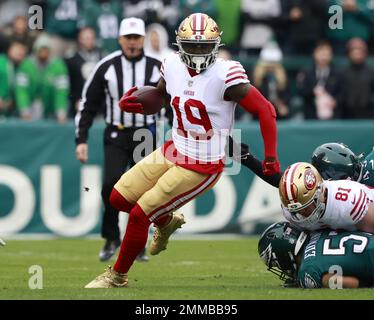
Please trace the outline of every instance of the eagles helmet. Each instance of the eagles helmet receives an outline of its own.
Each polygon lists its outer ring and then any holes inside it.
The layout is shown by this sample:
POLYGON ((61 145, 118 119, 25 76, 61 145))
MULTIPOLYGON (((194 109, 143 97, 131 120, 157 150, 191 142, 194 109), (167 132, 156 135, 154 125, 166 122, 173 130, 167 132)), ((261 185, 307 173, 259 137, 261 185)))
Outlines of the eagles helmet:
POLYGON ((297 272, 298 268, 296 262, 296 257, 300 252, 307 240, 308 234, 293 227, 287 222, 281 222, 273 224, 266 229, 261 236, 258 245, 258 252, 262 260, 267 266, 269 271, 275 274, 288 285, 293 284, 294 286, 297 281, 297 272))
POLYGON ((333 180, 350 179, 358 182, 361 180, 363 167, 360 161, 360 156, 358 156, 345 145, 342 143, 327 143, 317 147, 313 152, 311 162, 318 170, 324 179, 329 180, 333 180))
POLYGON ((214 20, 207 15, 202 13, 195 13, 190 15, 182 21, 176 33, 176 44, 178 47, 178 53, 182 62, 188 67, 199 73, 215 62, 218 54, 218 50, 221 40, 220 36, 222 33, 214 20))

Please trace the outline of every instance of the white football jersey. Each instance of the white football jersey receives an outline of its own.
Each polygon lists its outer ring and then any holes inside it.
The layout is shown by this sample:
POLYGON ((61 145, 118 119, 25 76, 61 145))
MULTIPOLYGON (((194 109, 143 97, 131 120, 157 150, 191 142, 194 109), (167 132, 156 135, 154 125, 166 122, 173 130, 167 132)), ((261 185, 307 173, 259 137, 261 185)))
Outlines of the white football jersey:
POLYGON ((189 73, 187 67, 181 61, 178 54, 174 53, 165 58, 160 72, 166 83, 166 89, 171 98, 171 105, 174 115, 172 133, 172 138, 175 146, 179 153, 193 159, 209 162, 220 161, 225 155, 226 138, 232 131, 234 120, 235 102, 224 100, 224 92, 228 87, 242 83, 249 83, 245 70, 239 62, 222 59, 218 58, 216 62, 203 72, 192 77, 189 73))
POLYGON ((343 229, 349 231, 357 231, 356 224, 363 219, 367 212, 368 211, 369 203, 374 202, 374 189, 371 189, 364 185, 354 181, 348 180, 338 180, 336 181, 324 181, 323 184, 324 188, 327 189, 327 199, 325 211, 321 218, 316 223, 312 224, 301 220, 297 220, 283 205, 282 207, 284 216, 289 222, 302 229, 311 230, 316 230, 325 228, 338 229, 343 229))

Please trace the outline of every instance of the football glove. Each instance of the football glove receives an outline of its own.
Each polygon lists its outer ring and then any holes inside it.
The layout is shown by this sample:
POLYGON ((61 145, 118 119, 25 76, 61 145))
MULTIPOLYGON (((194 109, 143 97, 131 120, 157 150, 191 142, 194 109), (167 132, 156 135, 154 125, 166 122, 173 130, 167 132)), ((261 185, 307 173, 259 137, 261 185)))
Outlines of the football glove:
POLYGON ((130 88, 121 98, 119 102, 119 106, 122 111, 132 113, 144 113, 144 110, 142 104, 138 102, 134 102, 138 99, 137 98, 136 96, 132 96, 132 93, 138 89, 135 85, 135 87, 130 88))
POLYGON ((266 176, 271 176, 280 173, 280 166, 279 161, 275 158, 264 158, 266 159, 262 162, 262 166, 263 174, 266 176))

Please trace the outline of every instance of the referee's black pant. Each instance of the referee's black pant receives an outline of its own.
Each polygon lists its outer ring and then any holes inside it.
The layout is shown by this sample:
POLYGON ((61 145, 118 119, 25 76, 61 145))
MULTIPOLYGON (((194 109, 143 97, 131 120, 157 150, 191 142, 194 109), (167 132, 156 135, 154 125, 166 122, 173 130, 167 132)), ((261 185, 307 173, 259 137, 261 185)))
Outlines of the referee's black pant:
MULTIPOLYGON (((125 171, 132 167, 135 163, 133 159, 133 154, 134 150, 139 144, 144 142, 144 138, 140 141, 134 141, 134 133, 138 128, 131 128, 119 129, 115 126, 108 125, 104 132, 104 173, 102 191, 101 193, 104 206, 104 212, 101 233, 102 237, 108 240, 120 240, 120 230, 118 225, 119 217, 118 218, 119 212, 110 205, 109 200, 113 187, 125 171)), ((153 136, 152 146, 152 150, 154 150, 156 146, 156 139, 155 124, 148 126, 153 136)))

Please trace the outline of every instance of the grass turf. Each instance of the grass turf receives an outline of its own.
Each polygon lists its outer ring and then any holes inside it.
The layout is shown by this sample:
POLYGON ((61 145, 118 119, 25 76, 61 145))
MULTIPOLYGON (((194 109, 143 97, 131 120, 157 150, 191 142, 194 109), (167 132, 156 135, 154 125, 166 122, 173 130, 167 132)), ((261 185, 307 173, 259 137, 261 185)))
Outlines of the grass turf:
MULTIPOLYGON (((107 264, 99 262, 97 256, 103 241, 82 239, 37 240, 8 240, 6 246, 0 249, 0 299, 134 299, 138 300, 157 299, 167 300, 214 299, 226 300, 237 299, 243 300, 298 299, 324 300, 329 299, 374 299, 374 289, 339 290, 319 289, 312 290, 283 288, 277 277, 268 272, 257 254, 257 238, 230 240, 178 240, 170 241, 168 249, 157 256, 151 258, 149 262, 135 262, 130 274, 130 287, 119 289, 83 289, 84 285, 103 272, 107 264), (43 290, 31 290, 28 285, 31 275, 28 268, 33 265, 40 265, 43 271, 43 290)), ((114 264, 114 259, 108 263, 114 264)))

